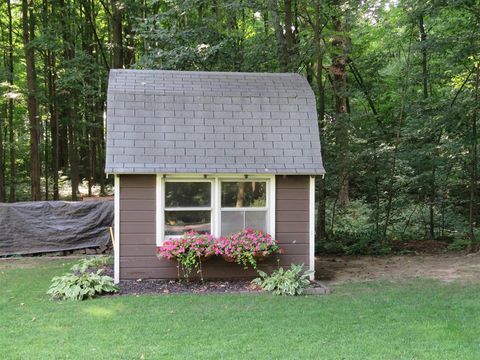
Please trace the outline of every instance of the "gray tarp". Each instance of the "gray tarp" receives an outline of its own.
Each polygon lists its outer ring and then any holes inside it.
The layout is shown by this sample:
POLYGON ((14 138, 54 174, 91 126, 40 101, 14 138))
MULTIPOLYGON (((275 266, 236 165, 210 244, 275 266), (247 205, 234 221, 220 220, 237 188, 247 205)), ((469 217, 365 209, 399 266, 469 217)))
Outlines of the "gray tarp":
POLYGON ((113 201, 98 201, 76 202, 54 201, 42 201, 40 202, 28 202, 8 204, 0 204, 0 255, 26 254, 55 251, 69 250, 107 245, 110 241, 109 227, 113 226, 114 210, 113 201))

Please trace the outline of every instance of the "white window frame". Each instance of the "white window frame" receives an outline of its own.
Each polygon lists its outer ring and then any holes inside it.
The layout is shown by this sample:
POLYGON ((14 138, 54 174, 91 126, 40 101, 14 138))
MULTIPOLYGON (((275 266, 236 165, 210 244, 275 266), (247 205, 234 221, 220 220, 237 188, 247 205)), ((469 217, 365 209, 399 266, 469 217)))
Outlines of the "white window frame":
POLYGON ((275 238, 275 175, 256 175, 222 174, 209 175, 181 174, 157 174, 156 179, 156 242, 157 246, 161 246, 166 238, 173 238, 181 236, 169 235, 165 236, 165 211, 177 211, 186 210, 211 211, 211 234, 216 237, 221 236, 221 182, 224 181, 238 182, 243 181, 262 181, 267 183, 266 190, 266 207, 256 208, 251 207, 239 208, 231 208, 232 210, 248 210, 267 211, 267 232, 275 238), (165 182, 211 182, 211 205, 209 208, 205 207, 165 208, 165 182))

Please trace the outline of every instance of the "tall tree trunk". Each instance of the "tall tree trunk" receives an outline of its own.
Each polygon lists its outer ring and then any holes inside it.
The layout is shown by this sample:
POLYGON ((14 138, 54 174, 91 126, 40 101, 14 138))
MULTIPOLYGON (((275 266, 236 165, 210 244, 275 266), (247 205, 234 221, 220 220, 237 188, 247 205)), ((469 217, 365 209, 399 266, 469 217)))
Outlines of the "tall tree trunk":
POLYGON ((112 68, 123 68, 124 61, 123 46, 123 37, 122 16, 122 12, 121 5, 118 0, 111 0, 111 15, 112 35, 113 47, 112 64, 112 68))
POLYGON ((292 59, 294 54, 295 32, 293 20, 292 0, 284 0, 284 11, 285 15, 284 19, 285 21, 285 30, 284 28, 285 33, 284 38, 285 36, 285 53, 287 56, 287 66, 286 71, 292 71, 292 59))
POLYGON ((2 113, 0 116, 0 202, 5 202, 5 173, 4 150, 4 144, 3 140, 4 132, 3 130, 4 126, 4 118, 6 117, 7 111, 7 106, 2 106, 3 115, 2 113))
POLYGON ((101 195, 105 195, 105 178, 102 174, 103 174, 103 170, 105 166, 105 146, 104 125, 103 121, 104 105, 104 99, 99 99, 97 103, 96 117, 97 121, 96 133, 97 141, 96 139, 98 162, 97 160, 98 165, 101 170, 100 172, 101 174, 99 180, 100 184, 100 191, 101 195))
POLYGON ((295 35, 296 29, 293 28, 293 9, 292 0, 284 0, 284 16, 281 21, 280 16, 281 12, 279 8, 278 0, 269 0, 269 6, 272 17, 272 21, 277 42, 277 54, 280 66, 282 72, 289 72, 293 71, 293 62, 292 60, 296 52, 295 44, 296 40, 295 35), (281 26, 283 22, 285 25, 281 26))
POLYGON ((72 201, 78 200, 79 177, 78 160, 76 147, 77 147, 76 137, 76 133, 75 131, 73 122, 70 122, 68 126, 68 138, 70 159, 71 181, 71 195, 72 201))
POLYGON ((471 160, 470 192, 469 207, 469 230, 471 242, 471 247, 477 249, 478 245, 476 242, 475 232, 476 224, 476 212, 478 172, 478 158, 477 154, 478 150, 477 127, 478 110, 480 98, 479 99, 480 77, 480 63, 477 62, 476 67, 476 74, 474 96, 475 101, 472 119, 472 131, 471 160))
MULTIPOLYGON (((339 206, 344 207, 349 204, 349 182, 348 155, 349 151, 348 128, 348 109, 347 86, 347 73, 346 69, 347 65, 347 35, 343 25, 343 21, 338 13, 341 10, 337 9, 337 13, 332 18, 335 34, 332 42, 334 54, 332 58, 332 63, 329 70, 333 80, 333 88, 335 96, 335 133, 336 143, 338 147, 338 154, 337 158, 339 182, 339 189, 338 193, 339 201, 339 206)), ((337 7, 341 5, 336 1, 337 7)))
MULTIPOLYGON (((421 63, 422 65, 422 75, 423 95, 423 99, 427 100, 429 96, 428 85, 428 59, 427 48, 425 43, 427 40, 427 34, 425 28, 424 22, 424 18, 423 14, 420 14, 418 23, 419 25, 420 40, 422 59, 421 63)), ((435 162, 437 157, 436 158, 435 149, 432 160, 432 167, 430 176, 429 203, 429 238, 434 240, 435 236, 434 206, 436 195, 436 166, 435 162)), ((436 137, 434 133, 431 140, 434 144, 436 137)))
POLYGON ((428 79, 427 58, 427 52, 426 45, 425 43, 427 39, 427 35, 425 29, 424 22, 424 18, 423 14, 420 14, 419 19, 419 28, 421 45, 422 61, 422 73, 423 91, 423 95, 424 99, 428 98, 428 79))
POLYGON ((33 201, 37 201, 41 199, 40 180, 40 159, 39 136, 39 122, 37 116, 36 80, 35 60, 34 51, 30 43, 34 38, 34 31, 33 0, 22 0, 22 13, 23 37, 25 56, 27 81, 28 99, 27 103, 30 132, 31 177, 31 196, 33 201))
MULTIPOLYGON (((9 196, 8 198, 9 202, 16 202, 15 182, 16 178, 15 169, 16 171, 15 162, 15 147, 14 126, 13 122, 14 116, 14 102, 12 97, 9 97, 8 104, 8 131, 9 153, 9 196)), ((14 80, 13 45, 13 28, 12 23, 13 21, 11 7, 11 0, 7 0, 8 26, 8 56, 9 60, 8 65, 9 66, 8 73, 8 78, 11 89, 13 88, 14 80)))
MULTIPOLYGON (((45 125, 41 132, 44 137, 44 167, 45 189, 45 200, 49 200, 49 162, 50 160, 49 153, 51 149, 49 143, 49 123, 51 122, 51 113, 49 110, 48 114, 50 115, 50 122, 47 117, 45 120, 45 125)), ((47 108, 49 109, 52 102, 50 90, 49 74, 50 72, 50 51, 48 50, 43 52, 43 64, 44 86, 44 95, 47 100, 47 108)), ((47 32, 49 15, 48 2, 44 0, 42 2, 42 24, 43 28, 42 31, 46 33, 47 32)))
POLYGON ((49 111, 51 120, 50 123, 50 129, 52 157, 53 192, 53 200, 59 200, 59 152, 59 140, 58 133, 59 135, 58 122, 59 122, 58 115, 58 108, 56 98, 56 91, 55 58, 53 54, 49 52, 49 62, 50 62, 48 74, 48 84, 50 101, 49 106, 49 111))
MULTIPOLYGON (((64 119, 64 123, 61 129, 60 139, 65 135, 68 140, 64 144, 68 144, 66 149, 62 150, 63 155, 68 154, 68 161, 70 169, 71 191, 71 196, 74 201, 78 199, 79 175, 77 140, 77 123, 78 115, 76 112, 77 101, 78 95, 75 90, 70 89, 69 95, 71 98, 71 102, 65 103, 62 104, 62 118, 64 119)), ((63 16, 61 19, 62 28, 63 54, 64 59, 68 61, 74 59, 75 55, 75 38, 72 37, 72 31, 70 28, 69 24, 63 16)), ((66 5, 64 0, 60 0, 59 4, 61 9, 66 9, 65 11, 71 12, 71 4, 66 5)))
POLYGON ((239 182, 239 185, 237 191, 237 198, 235 207, 240 208, 244 206, 245 194, 245 182, 239 182))

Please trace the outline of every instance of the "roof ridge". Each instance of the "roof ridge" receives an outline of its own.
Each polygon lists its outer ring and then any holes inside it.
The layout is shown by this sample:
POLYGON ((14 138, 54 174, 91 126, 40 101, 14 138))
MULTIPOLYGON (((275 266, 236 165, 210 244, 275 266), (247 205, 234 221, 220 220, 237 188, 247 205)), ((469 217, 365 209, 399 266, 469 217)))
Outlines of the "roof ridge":
POLYGON ((209 74, 227 75, 238 76, 243 75, 254 76, 299 76, 302 78, 306 79, 302 74, 293 72, 241 72, 219 71, 184 71, 178 70, 156 69, 110 69, 111 73, 146 73, 165 73, 188 74, 209 74))

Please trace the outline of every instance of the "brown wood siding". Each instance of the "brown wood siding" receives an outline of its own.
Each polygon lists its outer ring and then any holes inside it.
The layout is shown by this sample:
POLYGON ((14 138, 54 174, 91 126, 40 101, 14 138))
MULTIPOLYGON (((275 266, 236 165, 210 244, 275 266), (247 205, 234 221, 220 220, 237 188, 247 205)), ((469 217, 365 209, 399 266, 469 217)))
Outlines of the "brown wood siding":
MULTIPOLYGON (((155 213, 156 175, 120 175, 120 279, 177 278, 176 262, 156 258, 155 213)), ((272 271, 277 265, 277 258, 279 266, 288 266, 292 263, 308 265, 309 257, 309 180, 308 176, 276 176, 276 237, 285 253, 260 264, 260 268, 266 271, 272 271)), ((240 265, 225 262, 221 259, 212 259, 203 265, 204 278, 240 278, 252 277, 257 274, 251 270, 245 271, 240 265)))
MULTIPOLYGON (((156 211, 155 207, 156 187, 156 175, 120 175, 120 280, 129 279, 148 278, 150 277, 152 265, 156 259, 155 253, 156 247, 156 238, 155 234, 156 230, 156 211), (145 269, 139 272, 138 269, 145 269)), ((160 271, 165 271, 164 267, 159 267, 160 271)))
POLYGON ((276 176, 276 238, 280 245, 285 251, 281 258, 280 263, 287 266, 292 263, 303 264, 308 267, 309 261, 309 176, 276 176))

